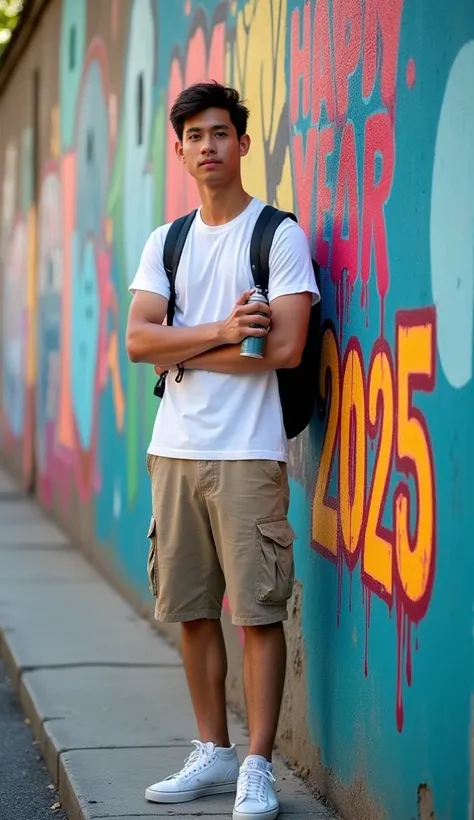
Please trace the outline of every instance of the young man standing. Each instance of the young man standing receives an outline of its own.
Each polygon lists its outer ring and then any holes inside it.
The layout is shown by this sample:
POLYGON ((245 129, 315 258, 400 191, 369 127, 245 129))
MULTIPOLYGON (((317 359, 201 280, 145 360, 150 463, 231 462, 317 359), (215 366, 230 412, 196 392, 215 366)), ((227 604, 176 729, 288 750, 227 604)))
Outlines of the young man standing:
POLYGON ((264 203, 250 196, 241 185, 241 160, 249 153, 248 112, 236 90, 211 82, 187 87, 176 100, 169 116, 177 136, 176 155, 196 181, 202 202, 184 245, 176 280, 176 303, 173 326, 164 325, 171 288, 163 264, 163 248, 169 225, 158 228, 149 237, 131 288, 133 295, 127 329, 127 350, 131 361, 155 364, 156 373, 169 371, 164 396, 157 415, 147 460, 152 485, 153 511, 149 573, 155 595, 157 620, 182 623, 182 652, 200 737, 181 771, 146 789, 146 799, 156 802, 184 802, 204 795, 237 791, 233 820, 275 820, 279 810, 271 763, 285 677, 286 649, 283 627, 293 583, 292 529, 287 519, 289 495, 286 467, 288 444, 283 424, 276 369, 296 367, 305 345, 311 305, 319 300, 307 239, 301 228, 288 218, 277 228, 270 251, 269 304, 247 302, 254 286, 249 257, 250 237, 264 203), (220 617, 226 587, 234 624, 242 626, 245 632, 244 681, 250 740, 249 754, 241 766, 228 734, 225 694, 227 662, 220 617), (266 336, 264 358, 241 358, 239 345, 247 336, 266 336))

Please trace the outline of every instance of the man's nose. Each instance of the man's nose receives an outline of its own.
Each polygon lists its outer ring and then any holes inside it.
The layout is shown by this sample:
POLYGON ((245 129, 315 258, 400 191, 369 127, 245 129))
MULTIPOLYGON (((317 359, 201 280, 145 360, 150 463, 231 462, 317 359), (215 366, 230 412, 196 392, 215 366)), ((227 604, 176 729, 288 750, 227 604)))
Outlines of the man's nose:
POLYGON ((215 152, 215 148, 214 143, 211 137, 204 137, 201 144, 201 152, 204 153, 211 153, 215 152))

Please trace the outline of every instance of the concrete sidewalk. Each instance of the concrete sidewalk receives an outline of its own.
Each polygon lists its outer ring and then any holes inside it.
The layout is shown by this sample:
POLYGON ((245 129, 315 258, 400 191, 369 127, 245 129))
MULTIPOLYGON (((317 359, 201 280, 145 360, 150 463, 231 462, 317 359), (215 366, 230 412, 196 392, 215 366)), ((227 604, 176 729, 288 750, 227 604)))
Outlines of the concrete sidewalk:
MULTIPOLYGON (((171 817, 180 820, 194 816, 228 819, 232 816, 233 796, 215 797, 174 806, 148 804, 144 797, 145 788, 158 779, 179 770, 197 732, 180 657, 98 574, 54 524, 0 470, 0 650, 7 663, 22 702, 70 820, 89 820, 103 818, 171 817)), ((283 820, 329 820, 331 815, 277 757, 276 765, 283 820)), ((231 736, 238 745, 241 760, 247 752, 247 736, 241 724, 230 718, 231 736)))

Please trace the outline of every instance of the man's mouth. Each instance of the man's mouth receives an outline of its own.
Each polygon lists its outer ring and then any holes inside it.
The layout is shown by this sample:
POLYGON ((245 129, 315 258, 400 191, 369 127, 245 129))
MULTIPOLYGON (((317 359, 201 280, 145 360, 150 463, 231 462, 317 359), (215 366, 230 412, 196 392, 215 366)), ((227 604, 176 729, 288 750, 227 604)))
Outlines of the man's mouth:
POLYGON ((204 166, 215 165, 220 164, 220 161, 216 159, 207 159, 209 160, 205 160, 199 164, 202 166, 204 166))

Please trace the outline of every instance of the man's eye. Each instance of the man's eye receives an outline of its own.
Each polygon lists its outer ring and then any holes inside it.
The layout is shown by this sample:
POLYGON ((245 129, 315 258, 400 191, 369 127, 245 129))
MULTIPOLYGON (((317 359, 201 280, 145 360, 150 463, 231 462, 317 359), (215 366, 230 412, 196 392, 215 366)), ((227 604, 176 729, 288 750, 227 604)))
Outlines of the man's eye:
POLYGON ((216 132, 216 136, 221 137, 226 136, 226 132, 216 132))

